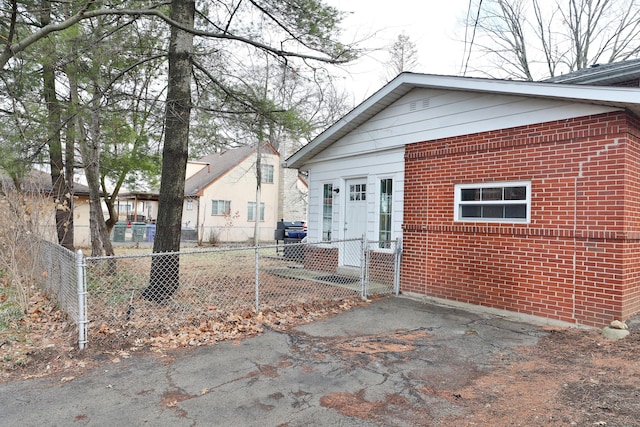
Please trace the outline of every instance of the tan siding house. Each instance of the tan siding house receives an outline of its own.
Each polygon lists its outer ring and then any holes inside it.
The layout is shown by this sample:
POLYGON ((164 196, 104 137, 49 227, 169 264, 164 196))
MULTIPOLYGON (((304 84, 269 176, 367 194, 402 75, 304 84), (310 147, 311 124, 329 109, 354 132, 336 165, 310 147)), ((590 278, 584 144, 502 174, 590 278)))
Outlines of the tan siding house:
POLYGON ((272 241, 277 219, 279 194, 278 187, 280 169, 280 156, 271 144, 265 142, 261 147, 261 160, 262 178, 260 208, 256 210, 256 170, 257 150, 255 145, 237 148, 206 156, 195 162, 189 162, 187 169, 187 179, 185 185, 185 197, 183 211, 183 230, 195 230, 198 241, 206 243, 227 242, 246 242, 253 239, 256 220, 259 222, 258 235, 260 241, 272 241))

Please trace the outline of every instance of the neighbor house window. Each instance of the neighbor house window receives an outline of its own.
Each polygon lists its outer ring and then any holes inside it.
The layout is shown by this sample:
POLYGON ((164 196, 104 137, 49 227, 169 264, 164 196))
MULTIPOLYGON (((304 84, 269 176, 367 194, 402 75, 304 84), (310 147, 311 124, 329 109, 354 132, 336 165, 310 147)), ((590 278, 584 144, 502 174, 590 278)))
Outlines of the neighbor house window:
MULTIPOLYGON (((254 202, 248 202, 248 213, 247 220, 250 221, 256 221, 256 203, 254 202)), ((265 219, 265 205, 264 203, 260 203, 260 221, 264 221, 265 219)))
POLYGON ((330 241, 331 239, 332 218, 333 198, 333 188, 332 184, 324 184, 323 187, 322 212, 322 241, 330 241))
POLYGON ((274 183, 274 166, 272 165, 261 165, 261 182, 264 183, 274 183))
POLYGON ((213 200, 212 203, 212 215, 228 215, 230 212, 230 205, 231 201, 225 200, 213 200))
POLYGON ((379 246, 382 248, 391 248, 391 231, 392 209, 392 179, 382 179, 380 182, 380 203, 379 226, 379 246))
POLYGON ((462 184, 455 186, 455 221, 486 221, 509 222, 529 222, 530 218, 531 190, 530 182, 508 182, 504 183, 462 184))
POLYGON ((193 201, 192 199, 188 199, 186 202, 186 210, 190 211, 193 210, 193 201))

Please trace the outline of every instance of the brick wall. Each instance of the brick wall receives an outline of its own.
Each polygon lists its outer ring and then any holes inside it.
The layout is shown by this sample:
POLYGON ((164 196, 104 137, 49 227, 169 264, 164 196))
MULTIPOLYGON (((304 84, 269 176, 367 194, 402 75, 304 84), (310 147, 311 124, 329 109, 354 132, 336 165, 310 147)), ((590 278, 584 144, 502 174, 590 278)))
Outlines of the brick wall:
POLYGON ((405 154, 405 198, 401 290, 583 324, 601 326, 615 319, 625 319, 640 310, 640 242, 640 146, 637 120, 623 112, 611 113, 412 144, 408 145, 405 154), (507 224, 454 221, 454 184, 512 181, 531 181, 531 222, 527 224, 507 224))

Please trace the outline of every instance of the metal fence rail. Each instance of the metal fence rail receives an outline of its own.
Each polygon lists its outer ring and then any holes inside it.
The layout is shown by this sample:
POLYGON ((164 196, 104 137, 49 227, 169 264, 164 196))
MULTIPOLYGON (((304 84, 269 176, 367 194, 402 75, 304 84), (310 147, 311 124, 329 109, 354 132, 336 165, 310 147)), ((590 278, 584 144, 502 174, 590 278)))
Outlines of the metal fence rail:
POLYGON ((79 325, 79 343, 81 348, 88 342, 111 346, 146 344, 155 339, 180 334, 188 328, 198 334, 208 334, 212 340, 225 320, 242 323, 242 317, 281 308, 355 297, 365 298, 378 294, 398 293, 400 246, 398 242, 383 245, 359 239, 342 241, 233 248, 217 248, 171 253, 84 258, 69 251, 43 257, 42 262, 49 265, 51 282, 47 286, 57 297, 68 301, 64 306, 79 325), (55 290, 55 283, 66 284, 55 290))

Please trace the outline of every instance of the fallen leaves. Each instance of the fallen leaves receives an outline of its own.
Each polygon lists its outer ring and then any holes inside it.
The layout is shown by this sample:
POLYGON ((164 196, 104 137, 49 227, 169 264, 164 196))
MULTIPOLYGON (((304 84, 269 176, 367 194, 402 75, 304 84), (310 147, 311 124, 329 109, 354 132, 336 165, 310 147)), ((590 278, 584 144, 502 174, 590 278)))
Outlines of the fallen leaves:
POLYGON ((234 311, 222 310, 217 307, 208 306, 200 310, 191 310, 183 313, 174 306, 161 307, 153 303, 140 301, 133 315, 125 322, 118 322, 117 316, 112 323, 102 322, 96 327, 90 328, 89 333, 90 346, 105 348, 125 348, 131 350, 137 350, 148 348, 158 351, 187 347, 194 347, 211 344, 219 341, 236 340, 263 333, 265 327, 280 329, 311 322, 317 319, 342 312, 365 303, 359 298, 355 297, 350 299, 305 302, 272 308, 267 308, 257 313, 250 309, 242 309, 234 311))
POLYGON ((227 340, 238 343, 247 337, 263 333, 266 328, 282 330, 342 312, 366 303, 357 297, 349 299, 305 302, 265 309, 257 313, 250 309, 229 312, 212 305, 206 306, 201 311, 182 317, 161 310, 156 306, 136 307, 135 315, 128 321, 123 323, 102 321, 97 325, 90 326, 89 337, 89 350, 80 351, 77 347, 77 326, 41 292, 32 287, 27 313, 12 321, 10 326, 0 330, 0 381, 35 378, 53 374, 65 373, 60 382, 73 381, 81 371, 98 363, 107 361, 116 364, 131 356, 131 352, 147 349, 161 353, 168 350, 208 345, 227 340))

